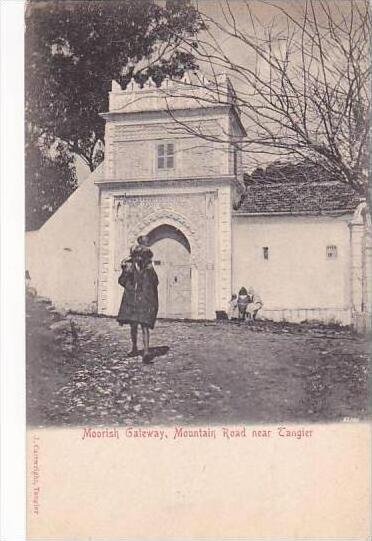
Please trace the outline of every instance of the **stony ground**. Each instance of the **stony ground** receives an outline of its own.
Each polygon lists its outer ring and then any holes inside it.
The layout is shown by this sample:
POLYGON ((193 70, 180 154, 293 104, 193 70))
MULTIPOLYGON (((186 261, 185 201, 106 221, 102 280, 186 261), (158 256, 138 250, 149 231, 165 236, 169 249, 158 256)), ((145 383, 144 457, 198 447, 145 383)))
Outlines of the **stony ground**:
POLYGON ((228 322, 212 322, 159 321, 151 337, 153 364, 143 365, 140 358, 127 358, 126 353, 130 348, 128 328, 118 326, 115 319, 80 315, 61 316, 46 301, 30 298, 27 302, 27 411, 28 423, 35 426, 53 425, 162 424, 265 422, 310 422, 363 418, 367 417, 367 365, 366 342, 345 329, 306 325, 277 324, 259 321, 253 326, 228 322))

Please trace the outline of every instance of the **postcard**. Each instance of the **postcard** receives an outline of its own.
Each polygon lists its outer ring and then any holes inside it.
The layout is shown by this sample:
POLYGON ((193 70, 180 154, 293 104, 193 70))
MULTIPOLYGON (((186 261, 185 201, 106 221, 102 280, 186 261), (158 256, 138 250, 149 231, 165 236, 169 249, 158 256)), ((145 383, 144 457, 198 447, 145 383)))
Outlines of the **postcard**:
POLYGON ((368 396, 368 364, 371 327, 371 225, 369 179, 370 36, 371 16, 368 1, 173 0, 165 2, 152 0, 30 0, 23 5, 24 45, 25 258, 26 502, 27 540, 213 539, 368 539, 371 535, 370 414, 368 396))

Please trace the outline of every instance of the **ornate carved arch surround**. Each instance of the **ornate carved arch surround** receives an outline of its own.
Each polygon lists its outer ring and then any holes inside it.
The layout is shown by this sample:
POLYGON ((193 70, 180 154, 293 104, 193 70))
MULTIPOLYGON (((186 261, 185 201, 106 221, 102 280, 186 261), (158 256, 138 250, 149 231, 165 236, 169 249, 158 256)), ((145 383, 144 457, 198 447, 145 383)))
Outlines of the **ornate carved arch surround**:
MULTIPOLYGON (((215 191, 202 192, 157 194, 139 194, 131 193, 114 195, 112 200, 113 220, 112 242, 111 247, 114 263, 113 267, 114 273, 110 280, 113 285, 117 280, 116 274, 120 271, 120 262, 125 255, 129 253, 130 246, 134 245, 138 236, 150 233, 155 228, 164 225, 172 226, 181 231, 190 244, 192 289, 192 313, 194 318, 205 318, 209 309, 209 317, 214 309, 215 285, 214 274, 215 256, 215 211, 217 196, 215 191)), ((107 304, 110 311, 115 312, 116 285, 108 295, 109 299, 107 304)), ((104 286, 101 290, 105 293, 104 286)))
POLYGON ((181 231, 187 239, 190 245, 191 251, 191 258, 192 264, 196 266, 200 263, 201 249, 201 240, 197 230, 196 231, 185 217, 171 209, 163 209, 149 214, 146 218, 139 223, 133 225, 128 232, 128 237, 129 245, 133 245, 136 239, 140 235, 146 235, 159 226, 166 225, 172 226, 181 231))
POLYGON ((214 194, 200 193, 179 194, 127 195, 122 199, 123 203, 122 208, 125 215, 121 218, 126 231, 126 239, 127 247, 133 245, 139 235, 148 233, 153 229, 159 226, 168 224, 177 228, 184 234, 190 243, 192 263, 199 268, 205 264, 205 257, 207 245, 207 222, 213 219, 213 215, 206 210, 212 205, 208 201, 214 201, 214 194))

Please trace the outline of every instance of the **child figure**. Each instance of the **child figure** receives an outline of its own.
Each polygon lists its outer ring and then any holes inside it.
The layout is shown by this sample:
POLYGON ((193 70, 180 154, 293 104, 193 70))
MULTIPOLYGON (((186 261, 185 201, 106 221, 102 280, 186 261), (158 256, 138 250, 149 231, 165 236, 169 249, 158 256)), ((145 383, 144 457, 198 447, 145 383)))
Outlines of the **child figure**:
POLYGON ((228 318, 229 320, 233 320, 238 319, 238 303, 237 296, 234 292, 234 295, 233 293, 230 302, 229 300, 228 313, 228 318))
POLYGON ((152 253, 148 245, 149 241, 148 237, 145 235, 143 236, 139 236, 137 239, 137 244, 133 245, 130 249, 130 254, 132 258, 137 259, 135 258, 141 259, 144 254, 146 255, 152 253))
POLYGON ((239 320, 243 321, 245 320, 247 307, 249 303, 250 299, 247 291, 245 287, 242 287, 239 292, 237 300, 237 304, 239 312, 239 320))
POLYGON ((122 270, 130 271, 135 268, 139 270, 141 262, 144 258, 151 259, 153 255, 152 251, 148 246, 148 236, 139 236, 137 239, 137 243, 133 245, 130 249, 130 255, 121 261, 121 266, 122 270))
POLYGON ((262 308, 263 304, 263 303, 260 296, 255 292, 253 288, 249 288, 248 292, 249 298, 249 305, 248 303, 247 309, 248 319, 249 319, 255 322, 258 311, 262 308))

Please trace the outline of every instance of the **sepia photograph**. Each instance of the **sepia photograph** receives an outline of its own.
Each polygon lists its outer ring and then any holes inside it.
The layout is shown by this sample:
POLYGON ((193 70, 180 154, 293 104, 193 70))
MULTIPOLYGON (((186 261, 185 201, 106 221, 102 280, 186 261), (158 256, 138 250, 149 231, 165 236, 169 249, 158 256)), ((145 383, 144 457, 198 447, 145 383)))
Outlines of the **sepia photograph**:
POLYGON ((29 0, 25 5, 25 75, 26 319, 27 423, 29 427, 85 427, 86 434, 122 427, 175 426, 189 437, 206 437, 215 425, 320 423, 368 420, 368 340, 371 330, 371 228, 369 176, 370 54, 371 13, 367 0, 166 0, 29 0))

